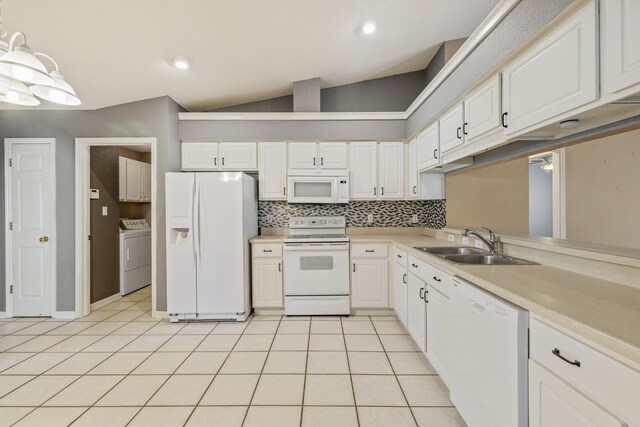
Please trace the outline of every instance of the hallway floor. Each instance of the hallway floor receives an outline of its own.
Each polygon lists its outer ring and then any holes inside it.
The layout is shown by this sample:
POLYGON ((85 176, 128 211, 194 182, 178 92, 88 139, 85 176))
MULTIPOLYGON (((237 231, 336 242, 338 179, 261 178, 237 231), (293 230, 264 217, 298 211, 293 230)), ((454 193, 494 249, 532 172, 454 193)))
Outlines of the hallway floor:
POLYGON ((447 389, 394 316, 375 316, 292 318, 281 316, 256 316, 244 323, 203 322, 174 324, 151 318, 149 287, 109 304, 83 318, 72 321, 26 318, 0 320, 0 426, 184 426, 359 426, 411 426, 448 427, 466 426, 449 400, 447 389))

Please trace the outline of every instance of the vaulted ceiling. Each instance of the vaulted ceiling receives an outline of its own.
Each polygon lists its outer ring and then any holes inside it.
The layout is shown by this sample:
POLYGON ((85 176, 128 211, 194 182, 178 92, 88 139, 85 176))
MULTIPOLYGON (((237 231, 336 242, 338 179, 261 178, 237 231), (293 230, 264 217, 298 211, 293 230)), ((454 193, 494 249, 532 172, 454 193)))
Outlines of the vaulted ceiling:
MULTIPOLYGON (((2 20, 9 32, 24 31, 31 47, 53 56, 83 102, 80 109, 94 109, 144 99, 168 95, 190 111, 197 111, 290 94, 293 81, 321 76, 323 88, 422 69, 427 65, 443 41, 465 37, 471 34, 499 0, 140 0, 4 0, 2 4, 2 20), (177 69, 168 62, 175 54, 190 57, 193 66, 185 72, 177 69), (362 23, 370 18, 376 20, 379 28, 373 35, 365 35, 360 30, 362 23)), ((40 108, 56 108, 50 103, 40 108)), ((7 108, 8 104, 0 103, 0 108, 7 108)))

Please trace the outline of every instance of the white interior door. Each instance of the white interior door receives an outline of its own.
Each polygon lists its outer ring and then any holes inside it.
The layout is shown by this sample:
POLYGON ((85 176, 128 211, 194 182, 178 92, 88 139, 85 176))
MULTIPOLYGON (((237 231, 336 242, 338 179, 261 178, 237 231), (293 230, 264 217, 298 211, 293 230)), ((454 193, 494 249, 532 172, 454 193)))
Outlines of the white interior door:
POLYGON ((55 225, 52 220, 53 202, 52 145, 45 143, 10 143, 10 214, 11 272, 8 285, 13 287, 12 300, 12 316, 51 316, 53 304, 53 244, 52 238, 55 225))

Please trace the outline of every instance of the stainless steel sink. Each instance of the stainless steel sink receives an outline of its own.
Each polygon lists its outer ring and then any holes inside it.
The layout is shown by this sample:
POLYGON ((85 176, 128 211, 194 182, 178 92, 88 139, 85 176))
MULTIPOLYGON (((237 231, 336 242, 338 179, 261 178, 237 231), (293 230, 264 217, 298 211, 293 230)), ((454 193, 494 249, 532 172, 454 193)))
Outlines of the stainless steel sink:
POLYGON ((467 254, 465 255, 443 255, 442 258, 457 264, 482 265, 535 265, 536 263, 521 259, 497 254, 467 254))
POLYGON ((482 249, 464 246, 447 246, 443 247, 415 247, 415 249, 431 254, 440 256, 451 255, 460 255, 483 254, 489 254, 489 252, 482 249))

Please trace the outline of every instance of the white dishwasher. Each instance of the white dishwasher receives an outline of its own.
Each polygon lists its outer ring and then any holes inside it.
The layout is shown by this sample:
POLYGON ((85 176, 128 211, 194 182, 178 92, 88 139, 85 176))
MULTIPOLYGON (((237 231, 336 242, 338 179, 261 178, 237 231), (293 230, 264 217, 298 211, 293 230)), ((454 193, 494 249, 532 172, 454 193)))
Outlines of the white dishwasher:
POLYGON ((453 281, 453 287, 450 297, 449 353, 449 382, 452 401, 470 427, 524 427, 528 425, 528 329, 529 317, 527 311, 456 277, 453 281))

